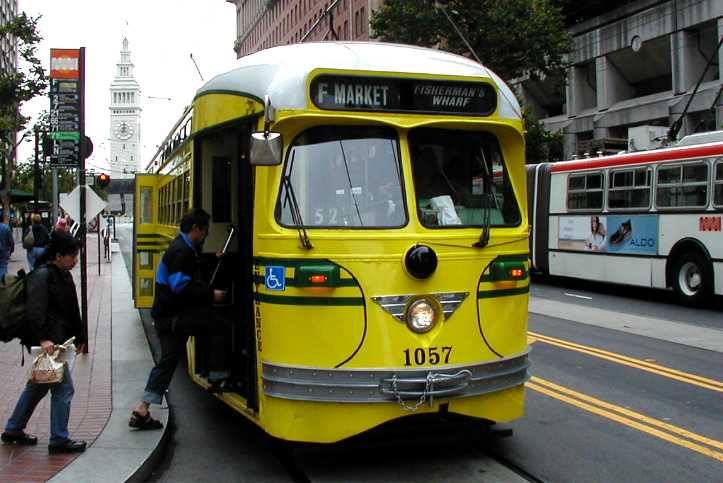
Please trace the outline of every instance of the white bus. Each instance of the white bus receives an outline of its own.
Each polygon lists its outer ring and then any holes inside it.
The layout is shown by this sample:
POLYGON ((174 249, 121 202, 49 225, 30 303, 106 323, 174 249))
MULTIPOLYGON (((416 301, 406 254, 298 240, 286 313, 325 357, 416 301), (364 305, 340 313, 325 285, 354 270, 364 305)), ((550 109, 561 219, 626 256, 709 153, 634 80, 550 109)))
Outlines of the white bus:
POLYGON ((527 165, 528 201, 532 231, 530 252, 533 268, 546 274, 645 287, 673 288, 681 303, 700 306, 715 294, 723 294, 723 237, 721 233, 721 216, 723 212, 723 141, 687 146, 683 140, 678 147, 563 162, 527 165))

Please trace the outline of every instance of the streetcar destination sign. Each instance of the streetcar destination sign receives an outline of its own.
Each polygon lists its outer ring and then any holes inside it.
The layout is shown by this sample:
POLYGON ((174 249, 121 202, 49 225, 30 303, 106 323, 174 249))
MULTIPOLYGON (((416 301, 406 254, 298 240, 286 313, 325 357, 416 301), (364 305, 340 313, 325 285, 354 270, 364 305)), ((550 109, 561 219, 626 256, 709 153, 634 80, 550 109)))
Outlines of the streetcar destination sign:
POLYGON ((380 77, 368 77, 324 74, 316 77, 311 83, 310 96, 313 102, 318 108, 328 110, 351 110, 456 114, 485 116, 491 114, 496 109, 497 101, 496 91, 492 85, 481 81, 448 81, 417 79, 407 79, 380 77))

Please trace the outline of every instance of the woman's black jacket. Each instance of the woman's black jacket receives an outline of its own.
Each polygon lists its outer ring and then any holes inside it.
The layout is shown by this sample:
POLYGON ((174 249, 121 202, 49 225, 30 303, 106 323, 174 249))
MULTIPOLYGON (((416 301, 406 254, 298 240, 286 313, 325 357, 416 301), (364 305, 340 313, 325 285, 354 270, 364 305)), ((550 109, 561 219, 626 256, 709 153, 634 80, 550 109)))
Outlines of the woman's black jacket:
POLYGON ((81 319, 76 290, 71 273, 52 264, 43 264, 30 273, 27 280, 26 311, 30 339, 22 342, 27 345, 39 345, 39 341, 48 340, 60 345, 71 337, 76 336, 75 344, 85 344, 87 340, 87 335, 81 319))
MULTIPOLYGON (((47 228, 41 223, 31 225, 30 229, 33 233, 34 242, 33 247, 45 247, 49 244, 50 240, 50 236, 47 228)), ((23 236, 27 235, 27 231, 23 236)))

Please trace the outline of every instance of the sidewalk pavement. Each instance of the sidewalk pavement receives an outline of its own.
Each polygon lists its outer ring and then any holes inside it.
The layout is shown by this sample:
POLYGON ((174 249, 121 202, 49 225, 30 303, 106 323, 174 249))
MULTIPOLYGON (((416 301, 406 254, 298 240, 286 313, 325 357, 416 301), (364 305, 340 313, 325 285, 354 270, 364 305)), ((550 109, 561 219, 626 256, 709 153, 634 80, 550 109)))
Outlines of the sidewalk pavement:
MULTIPOLYGON (((97 237, 93 233, 87 237, 88 257, 88 314, 89 354, 78 356, 73 373, 75 393, 72 403, 69 427, 71 438, 87 440, 89 446, 84 454, 48 454, 50 395, 46 396, 37 407, 25 430, 38 436, 38 446, 21 446, 0 444, 0 482, 40 482, 49 480, 55 482, 104 482, 143 481, 149 476, 159 455, 168 420, 168 408, 153 407, 153 415, 164 423, 164 430, 141 432, 130 430, 127 425, 130 411, 139 399, 153 361, 138 311, 133 306, 130 279, 117 244, 112 245, 112 263, 101 259, 99 276, 98 265, 97 237)), ((15 341, 0 345, 0 424, 4 427, 26 382, 30 362, 26 356, 25 366, 21 367, 21 346, 15 341)), ((14 274, 20 268, 27 269, 25 251, 19 242, 11 259, 8 273, 14 274)), ((73 272, 76 285, 80 292, 80 270, 78 266, 73 272)))

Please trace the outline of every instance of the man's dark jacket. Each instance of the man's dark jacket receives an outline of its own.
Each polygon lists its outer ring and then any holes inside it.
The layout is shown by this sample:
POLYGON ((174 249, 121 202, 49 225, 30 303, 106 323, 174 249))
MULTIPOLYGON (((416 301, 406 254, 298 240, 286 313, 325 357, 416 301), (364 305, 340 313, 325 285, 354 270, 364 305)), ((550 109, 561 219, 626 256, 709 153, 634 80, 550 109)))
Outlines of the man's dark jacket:
POLYGON ((24 338, 23 343, 27 345, 39 345, 39 341, 48 340, 60 345, 72 337, 76 337, 75 344, 84 344, 88 341, 82 321, 79 308, 76 289, 71 273, 52 264, 45 264, 37 268, 27 276, 26 315, 30 327, 29 340, 24 338))
POLYGON ((210 307, 213 303, 213 289, 207 284, 201 281, 200 274, 199 254, 186 234, 181 233, 172 241, 164 255, 157 270, 155 284, 155 297, 151 313, 156 323, 156 328, 163 328, 168 320, 176 316, 197 308, 210 307))

